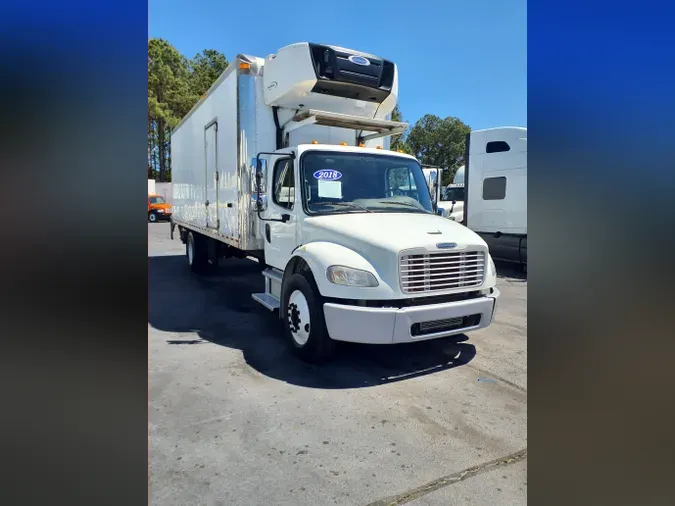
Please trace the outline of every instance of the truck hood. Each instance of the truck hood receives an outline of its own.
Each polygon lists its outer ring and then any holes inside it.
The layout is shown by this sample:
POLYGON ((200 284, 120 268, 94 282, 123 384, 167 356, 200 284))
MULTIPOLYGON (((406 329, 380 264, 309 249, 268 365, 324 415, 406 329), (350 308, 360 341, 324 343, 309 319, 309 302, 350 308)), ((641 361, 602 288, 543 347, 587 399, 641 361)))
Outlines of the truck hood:
POLYGON ((353 249, 360 243, 381 250, 386 250, 396 254, 403 250, 415 248, 425 248, 435 251, 437 243, 452 242, 457 244, 457 250, 470 246, 481 246, 487 248, 486 243, 477 234, 458 223, 433 214, 411 213, 377 213, 355 213, 319 216, 306 218, 305 224, 313 240, 328 240, 353 249))

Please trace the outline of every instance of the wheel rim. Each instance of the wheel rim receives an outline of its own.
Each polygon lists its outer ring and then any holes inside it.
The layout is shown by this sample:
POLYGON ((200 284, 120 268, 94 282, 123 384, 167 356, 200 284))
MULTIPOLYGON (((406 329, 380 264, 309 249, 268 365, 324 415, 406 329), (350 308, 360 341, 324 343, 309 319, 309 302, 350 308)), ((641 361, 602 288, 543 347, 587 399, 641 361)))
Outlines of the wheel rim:
POLYGON ((187 249, 187 253, 189 265, 193 265, 194 253, 194 247, 192 235, 190 235, 188 239, 187 249))
POLYGON ((156 220, 157 219, 155 214, 153 213, 151 213, 150 216, 150 220, 151 222, 155 222, 156 220))
POLYGON ((308 304, 303 292, 296 290, 290 294, 287 310, 287 324, 294 340, 298 345, 303 346, 306 344, 309 338, 311 329, 310 322, 310 314, 308 304))

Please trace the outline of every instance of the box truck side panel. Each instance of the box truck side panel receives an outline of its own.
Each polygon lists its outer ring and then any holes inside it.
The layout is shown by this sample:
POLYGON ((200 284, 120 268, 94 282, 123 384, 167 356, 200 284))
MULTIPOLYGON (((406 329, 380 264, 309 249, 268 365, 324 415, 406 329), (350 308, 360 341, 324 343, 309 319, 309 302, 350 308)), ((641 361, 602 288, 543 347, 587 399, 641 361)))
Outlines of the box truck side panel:
POLYGON ((236 72, 234 67, 226 71, 226 75, 202 102, 198 104, 172 134, 172 177, 174 184, 174 220, 199 228, 210 230, 220 235, 232 244, 239 239, 238 189, 237 102, 236 72))
MULTIPOLYGON (((240 79, 240 121, 242 125, 242 149, 245 153, 242 157, 241 163, 244 167, 241 177, 241 200, 242 210, 247 208, 248 212, 243 212, 241 217, 242 223, 246 223, 246 227, 242 227, 242 243, 239 248, 249 251, 264 250, 264 228, 265 222, 258 220, 253 201, 255 196, 254 190, 255 168, 252 163, 253 158, 260 152, 272 152, 277 149, 276 140, 276 131, 273 115, 272 108, 264 106, 264 84, 262 75, 242 75, 240 79)), ((271 168, 267 171, 271 174, 271 168)))
POLYGON ((181 221, 200 228, 206 226, 204 172, 204 159, 203 142, 199 142, 202 150, 196 151, 194 145, 193 123, 188 121, 172 134, 171 142, 172 152, 172 178, 174 189, 174 212, 173 217, 174 221, 181 221))
MULTIPOLYGON (((218 121, 218 168, 217 195, 210 195, 209 198, 217 199, 217 215, 219 219, 219 226, 218 231, 227 238, 234 242, 238 242, 240 237, 239 216, 239 188, 238 143, 237 88, 237 73, 233 71, 207 99, 211 99, 212 105, 211 116, 218 121)), ((216 178, 214 172, 207 175, 211 184, 216 183, 216 178)))

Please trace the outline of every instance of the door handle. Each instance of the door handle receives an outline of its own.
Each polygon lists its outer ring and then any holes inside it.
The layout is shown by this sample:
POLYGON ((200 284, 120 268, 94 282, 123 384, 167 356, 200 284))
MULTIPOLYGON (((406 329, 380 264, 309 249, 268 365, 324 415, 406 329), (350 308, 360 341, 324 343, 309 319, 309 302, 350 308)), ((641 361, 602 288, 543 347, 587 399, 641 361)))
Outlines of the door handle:
POLYGON ((288 222, 290 220, 291 216, 290 214, 282 214, 281 217, 281 221, 284 223, 288 222))
POLYGON ((205 205, 208 206, 209 206, 210 203, 209 200, 206 200, 205 205))

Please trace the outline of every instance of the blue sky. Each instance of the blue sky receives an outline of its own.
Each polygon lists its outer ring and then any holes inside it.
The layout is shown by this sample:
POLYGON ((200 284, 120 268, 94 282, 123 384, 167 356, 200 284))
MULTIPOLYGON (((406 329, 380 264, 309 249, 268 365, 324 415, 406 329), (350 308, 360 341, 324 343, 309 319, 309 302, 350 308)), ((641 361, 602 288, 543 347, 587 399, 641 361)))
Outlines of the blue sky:
POLYGON ((472 0, 367 2, 347 0, 320 3, 292 0, 281 1, 261 0, 240 1, 214 0, 149 0, 149 36, 165 38, 188 58, 205 49, 219 49, 230 61, 238 52, 263 57, 288 44, 305 41, 336 45, 374 54, 394 61, 399 66, 399 104, 405 120, 412 123, 428 112, 442 117, 455 116, 476 129, 498 126, 527 126, 526 0, 472 0))

